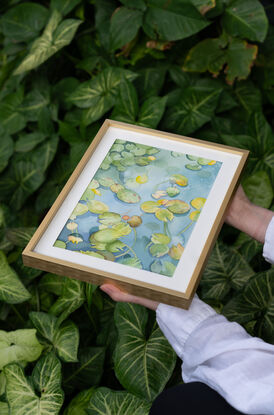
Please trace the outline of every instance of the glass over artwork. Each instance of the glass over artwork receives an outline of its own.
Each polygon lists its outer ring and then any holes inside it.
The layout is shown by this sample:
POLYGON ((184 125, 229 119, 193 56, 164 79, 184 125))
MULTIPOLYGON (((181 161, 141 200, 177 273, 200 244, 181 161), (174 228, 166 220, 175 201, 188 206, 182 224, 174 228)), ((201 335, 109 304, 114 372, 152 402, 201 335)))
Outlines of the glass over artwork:
POLYGON ((158 148, 123 140, 117 138, 81 197, 55 242, 54 246, 91 256, 172 277, 197 221, 222 164, 221 162, 158 148))

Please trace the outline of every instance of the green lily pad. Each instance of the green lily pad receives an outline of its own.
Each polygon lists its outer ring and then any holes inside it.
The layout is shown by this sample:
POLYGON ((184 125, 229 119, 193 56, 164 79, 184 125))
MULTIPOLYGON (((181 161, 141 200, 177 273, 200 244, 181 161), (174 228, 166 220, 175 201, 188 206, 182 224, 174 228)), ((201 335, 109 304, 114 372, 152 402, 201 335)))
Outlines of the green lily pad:
POLYGON ((103 161, 100 166, 101 169, 104 170, 108 170, 110 167, 110 163, 106 161, 103 161))
POLYGON ((178 152, 172 151, 171 150, 171 155, 176 158, 179 157, 180 157, 184 154, 178 152))
POLYGON ((203 207, 206 201, 206 199, 201 197, 198 197, 194 199, 190 202, 192 206, 196 209, 201 210, 203 207))
POLYGON ((127 142, 124 140, 120 139, 116 139, 115 142, 115 144, 124 144, 127 142))
POLYGON ((146 154, 146 149, 136 147, 134 150, 131 150, 134 155, 137 156, 142 156, 146 154))
POLYGON ((168 253, 169 249, 168 245, 164 244, 153 244, 149 249, 152 256, 159 257, 163 256, 168 253))
POLYGON ((172 263, 168 261, 164 261, 163 265, 163 269, 161 273, 162 274, 167 276, 172 277, 176 269, 176 266, 172 263))
POLYGON ((167 196, 173 197, 180 193, 180 191, 177 187, 173 186, 172 187, 168 187, 166 190, 166 193, 169 195, 167 196))
POLYGON ((117 160, 121 160, 121 158, 122 158, 120 153, 116 152, 112 152, 110 155, 112 161, 117 160))
POLYGON ((146 150, 146 154, 151 155, 155 154, 161 151, 159 150, 161 149, 153 148, 155 147, 151 147, 146 150))
POLYGON ((140 187, 140 185, 136 180, 135 178, 130 178, 126 180, 125 183, 126 187, 130 189, 135 189, 139 187, 140 187))
POLYGON ((131 151, 136 149, 136 145, 134 144, 128 143, 129 144, 126 144, 125 148, 127 149, 125 150, 131 151))
POLYGON ((95 179, 93 179, 88 186, 90 190, 91 189, 95 189, 99 187, 99 182, 95 179))
POLYGON ((161 260, 156 260, 151 263, 150 268, 151 271, 156 273, 161 274, 162 268, 162 264, 161 260))
MULTIPOLYGON (((92 239, 93 239, 97 242, 105 244, 113 242, 117 239, 118 239, 117 234, 112 228, 108 228, 106 229, 100 230, 92 234, 92 239)), ((104 248, 105 250, 105 245, 104 248)), ((97 249, 99 249, 98 247, 97 249)), ((91 238, 90 239, 91 241, 91 238)))
POLYGON ((139 195, 136 192, 129 189, 122 188, 117 193, 118 200, 119 199, 124 202, 129 203, 138 203, 141 199, 139 195))
POLYGON ((166 208, 173 213, 178 214, 183 214, 189 211, 190 209, 190 208, 189 204, 181 200, 177 199, 173 200, 169 200, 165 205, 166 208))
POLYGON ((185 167, 190 170, 196 170, 194 171, 198 170, 201 170, 202 167, 200 165, 196 164, 186 164, 185 167))
POLYGON ((81 253, 91 256, 102 259, 104 259, 104 256, 98 253, 99 252, 91 251, 80 251, 81 253))
POLYGON ((121 222, 121 215, 117 213, 113 212, 105 212, 99 215, 99 221, 101 224, 109 226, 114 225, 120 222, 121 222))
POLYGON ((147 201, 143 203, 142 203, 140 207, 144 212, 149 213, 155 213, 159 208, 159 203, 157 202, 151 201, 147 201))
POLYGON ((122 152, 124 149, 124 145, 120 144, 113 144, 113 146, 111 148, 111 152, 114 151, 118 152, 122 152))
POLYGON ((174 183, 178 184, 180 186, 187 186, 188 182, 188 178, 180 174, 175 174, 171 176, 170 179, 171 182, 174 183))
POLYGON ((81 200, 83 200, 87 202, 88 201, 93 200, 95 196, 94 192, 90 189, 86 189, 82 196, 81 195, 81 200))
POLYGON ((125 245, 124 243, 118 240, 115 241, 111 243, 107 244, 106 249, 109 251, 113 253, 117 252, 121 252, 124 249, 125 245))
POLYGON ((88 210, 93 213, 97 214, 101 214, 105 212, 109 211, 109 207, 104 203, 100 201, 96 200, 92 200, 88 202, 87 201, 88 210))
POLYGON ((130 234, 131 230, 131 227, 126 223, 122 222, 113 226, 112 229, 115 233, 117 237, 116 239, 127 235, 130 234))
POLYGON ((76 217, 85 214, 89 210, 87 205, 86 204, 78 203, 72 213, 70 217, 70 219, 74 220, 76 217))
POLYGON ((155 244, 167 244, 171 241, 170 237, 164 234, 160 233, 153 233, 151 236, 151 241, 155 244))
POLYGON ((188 159, 192 161, 197 161, 199 157, 186 154, 188 155, 186 155, 187 159, 188 159))
POLYGON ((118 183, 115 183, 111 185, 110 188, 112 192, 116 193, 120 190, 124 189, 124 185, 123 187, 122 185, 118 183))
POLYGON ((122 264, 126 265, 140 269, 142 269, 142 265, 140 259, 135 257, 133 258, 121 258, 116 262, 118 262, 122 264))
POLYGON ((157 211, 156 209, 155 216, 160 220, 166 222, 171 221, 174 217, 173 213, 170 211, 166 209, 160 209, 159 207, 157 211))
POLYGON ((66 243, 60 240, 56 240, 54 244, 55 247, 66 249, 66 243))
POLYGON ((135 161, 137 165, 141 166, 145 166, 149 164, 149 159, 146 157, 138 157, 135 161))
POLYGON ((201 165, 208 165, 209 162, 210 164, 211 159, 202 158, 198 158, 197 162, 201 165))

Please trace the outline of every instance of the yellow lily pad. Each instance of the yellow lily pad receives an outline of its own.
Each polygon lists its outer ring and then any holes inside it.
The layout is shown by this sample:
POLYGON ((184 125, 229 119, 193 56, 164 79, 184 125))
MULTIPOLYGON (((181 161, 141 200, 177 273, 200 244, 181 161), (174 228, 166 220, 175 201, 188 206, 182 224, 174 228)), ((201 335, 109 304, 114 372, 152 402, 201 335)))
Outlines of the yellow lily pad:
POLYGON ((209 161, 210 163, 211 161, 210 159, 202 158, 198 158, 197 162, 201 165, 208 165, 209 161))
POLYGON ((187 186, 188 182, 188 178, 182 175, 178 174, 175 174, 170 177, 170 181, 173 183, 175 183, 180 186, 187 186))
POLYGON ((78 216, 85 214, 89 210, 87 205, 86 204, 78 203, 72 213, 70 217, 71 219, 75 219, 78 216))
POLYGON ((140 184, 143 184, 147 182, 148 181, 148 177, 145 173, 144 175, 140 175, 136 177, 136 182, 140 184))
POLYGON ((172 247, 170 248, 168 253, 170 257, 176 260, 179 260, 184 250, 184 248, 179 242, 176 247, 176 245, 172 245, 172 247))
POLYGON ((131 231, 131 227, 126 223, 122 222, 113 226, 112 229, 115 232, 116 238, 117 239, 124 236, 128 235, 131 231))
POLYGON ((215 160, 211 160, 208 164, 209 165, 215 165, 216 163, 216 161, 215 160))
POLYGON ((143 203, 142 203, 140 207, 144 212, 149 213, 155 213, 159 208, 159 203, 152 201, 147 201, 143 203))
POLYGON ((160 233, 153 233, 151 237, 151 241, 155 244, 168 244, 170 241, 171 240, 170 237, 164 234, 160 233))
POLYGON ((199 217, 200 213, 200 212, 201 211, 198 210, 194 211, 190 213, 189 218, 193 221, 197 221, 199 217))
POLYGON ((178 214, 183 214, 189 211, 190 209, 190 208, 189 204, 183 201, 178 199, 173 199, 175 200, 169 200, 165 205, 166 208, 173 213, 178 214))
POLYGON ((166 222, 171 221, 174 217, 173 213, 170 211, 166 209, 164 209, 158 208, 155 213, 155 216, 160 220, 166 222))
POLYGON ((111 185, 110 188, 112 192, 117 193, 119 192, 117 191, 124 189, 124 188, 121 184, 115 183, 111 185))
POLYGON ((206 201, 206 199, 201 197, 198 197, 194 199, 190 202, 191 204, 194 208, 199 210, 202 209, 206 201))
POLYGON ((100 201, 94 200, 90 200, 92 201, 87 202, 88 210, 93 213, 97 214, 101 214, 105 212, 109 211, 109 207, 104 203, 100 201))
POLYGON ((140 198, 139 194, 132 190, 123 188, 118 191, 117 194, 118 199, 119 199, 124 202, 129 203, 137 203, 139 202, 141 198, 140 198))

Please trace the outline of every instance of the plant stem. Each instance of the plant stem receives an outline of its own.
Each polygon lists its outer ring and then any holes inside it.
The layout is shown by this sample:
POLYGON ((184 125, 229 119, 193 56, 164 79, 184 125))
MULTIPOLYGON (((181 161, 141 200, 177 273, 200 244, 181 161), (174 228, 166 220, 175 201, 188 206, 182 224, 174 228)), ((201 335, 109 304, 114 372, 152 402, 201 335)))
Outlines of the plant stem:
POLYGON ((137 237, 137 233, 135 228, 132 228, 134 232, 134 239, 132 247, 134 247, 134 246, 136 242, 137 237))
POLYGON ((146 246, 145 249, 147 249, 150 245, 154 244, 150 241, 146 246))
POLYGON ((11 307, 14 312, 21 322, 25 325, 25 321, 18 311, 14 305, 11 305, 11 307))
POLYGON ((123 253, 116 256, 115 255, 115 259, 125 255, 129 252, 131 251, 128 250, 123 253))
POLYGON ((136 259, 137 257, 137 256, 133 249, 125 243, 124 244, 128 249, 129 250, 132 252, 136 259))
POLYGON ((180 231, 177 235, 179 235, 187 230, 193 223, 193 221, 191 221, 184 229, 180 231))

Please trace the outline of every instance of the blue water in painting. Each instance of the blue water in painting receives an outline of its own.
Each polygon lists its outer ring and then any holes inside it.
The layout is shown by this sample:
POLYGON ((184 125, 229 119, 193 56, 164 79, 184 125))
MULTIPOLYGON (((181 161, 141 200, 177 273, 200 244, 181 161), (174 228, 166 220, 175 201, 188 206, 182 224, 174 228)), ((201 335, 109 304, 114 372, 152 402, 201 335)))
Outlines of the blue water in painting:
MULTIPOLYGON (((137 203, 127 203, 120 200, 110 188, 100 185, 97 189, 101 194, 94 194, 94 199, 105 203, 108 207, 110 212, 116 212, 122 216, 126 215, 130 217, 134 215, 140 216, 142 220, 141 225, 135 228, 136 233, 132 230, 129 235, 118 238, 122 242, 131 247, 140 261, 141 267, 146 270, 151 270, 151 265, 157 262, 160 274, 171 276, 173 272, 167 272, 162 264, 166 261, 172 264, 174 270, 179 261, 167 253, 154 257, 147 246, 150 242, 152 233, 168 234, 171 238, 168 247, 177 246, 178 243, 185 248, 188 240, 197 222, 191 220, 189 215, 196 210, 190 203, 195 198, 207 198, 222 164, 218 161, 210 163, 202 160, 200 165, 198 160, 192 160, 184 154, 174 153, 170 151, 161 149, 158 153, 152 154, 152 157, 147 154, 141 156, 149 161, 148 165, 142 166, 135 164, 126 167, 125 172, 118 171, 116 166, 110 164, 108 169, 104 170, 100 168, 92 179, 98 180, 103 177, 109 177, 126 188, 135 191, 142 199, 137 203), (166 224, 152 213, 144 212, 141 208, 142 203, 149 201, 158 202, 152 195, 158 190, 166 191, 170 186, 174 186, 181 192, 172 198, 166 194, 159 199, 180 200, 189 204, 190 210, 183 214, 174 214, 173 219, 166 224), (189 183, 185 186, 181 186, 170 179, 173 174, 179 174, 187 178, 189 183), (140 184, 135 180, 140 176, 147 176, 147 182, 140 184), (198 170, 189 170, 188 165, 196 166, 198 170), (184 232, 180 233, 185 227, 188 227, 184 232)), ((87 213, 80 215, 73 219, 69 219, 57 239, 66 243, 66 249, 81 251, 91 250, 101 253, 91 246, 89 239, 90 235, 99 230, 99 224, 98 215, 88 211, 87 213), (81 238, 79 243, 70 242, 67 237, 75 232, 81 238), (78 225, 76 230, 70 231, 66 226, 71 221, 78 225)), ((128 252, 124 257, 120 252, 114 253, 112 260, 119 255, 119 259, 132 257, 131 252, 125 247, 124 252, 128 252)), ((163 203, 159 209, 166 209, 163 203)), ((82 199, 79 203, 87 204, 82 199)), ((129 142, 123 142, 125 146, 129 142)), ((135 155, 135 160, 139 159, 135 155)), ((121 220, 126 223, 126 220, 121 220)))

